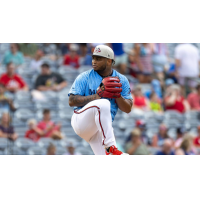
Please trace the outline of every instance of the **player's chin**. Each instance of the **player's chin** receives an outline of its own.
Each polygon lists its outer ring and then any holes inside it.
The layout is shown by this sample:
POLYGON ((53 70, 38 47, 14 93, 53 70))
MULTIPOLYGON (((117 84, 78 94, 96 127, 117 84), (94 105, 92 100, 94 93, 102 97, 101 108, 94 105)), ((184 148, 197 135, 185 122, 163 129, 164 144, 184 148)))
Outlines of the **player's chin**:
POLYGON ((95 66, 92 66, 95 71, 99 71, 99 67, 95 66))

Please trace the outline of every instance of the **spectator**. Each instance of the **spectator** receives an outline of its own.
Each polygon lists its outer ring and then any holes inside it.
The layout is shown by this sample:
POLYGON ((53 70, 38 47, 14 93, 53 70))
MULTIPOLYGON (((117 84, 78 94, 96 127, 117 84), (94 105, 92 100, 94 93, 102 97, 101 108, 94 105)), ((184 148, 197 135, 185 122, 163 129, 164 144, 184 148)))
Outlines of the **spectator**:
POLYGON ((175 155, 185 155, 183 150, 179 148, 180 149, 176 149, 175 151, 175 155))
POLYGON ((159 99, 156 93, 154 92, 152 92, 150 96, 150 103, 149 101, 150 108, 152 111, 162 113, 161 101, 159 99))
POLYGON ((168 131, 167 127, 163 124, 161 124, 159 128, 159 132, 155 135, 154 135, 152 139, 152 143, 151 146, 156 147, 161 147, 163 144, 165 140, 165 139, 169 139, 169 137, 167 133, 168 131))
POLYGON ((167 90, 167 88, 168 88, 174 84, 175 83, 173 79, 169 78, 165 80, 165 90, 167 90))
POLYGON ((28 87, 26 83, 25 82, 22 77, 19 76, 21 75, 17 75, 15 71, 15 67, 13 63, 8 63, 7 66, 7 71, 6 73, 1 75, 0 79, 0 83, 4 85, 7 91, 12 92, 16 92, 20 90, 28 91, 28 87))
POLYGON ((170 87, 169 90, 166 91, 166 94, 164 100, 165 109, 168 110, 174 110, 178 112, 183 113, 191 109, 190 108, 190 107, 186 99, 181 95, 181 91, 179 86, 178 85, 174 85, 170 87))
POLYGON ((40 138, 44 136, 44 132, 40 129, 37 127, 37 123, 36 120, 32 119, 31 118, 28 122, 29 130, 27 130, 25 134, 25 138, 27 138, 33 140, 35 142, 37 142, 40 138))
POLYGON ((144 43, 140 44, 136 44, 135 46, 136 60, 137 68, 138 78, 140 83, 150 83, 151 81, 151 77, 153 72, 152 59, 152 55, 154 51, 154 45, 149 43, 144 43))
POLYGON ((155 43, 154 46, 154 53, 152 57, 153 64, 154 70, 157 74, 157 75, 159 78, 160 79, 164 79, 164 74, 165 68, 167 64, 167 56, 168 52, 167 51, 167 47, 165 43, 155 43))
POLYGON ((133 130, 131 134, 131 140, 128 144, 127 142, 126 148, 126 152, 130 155, 149 155, 150 153, 147 148, 145 144, 142 143, 141 138, 141 131, 137 128, 133 129, 133 130))
POLYGON ((31 71, 36 72, 40 72, 41 66, 43 63, 42 59, 43 55, 43 52, 41 50, 37 50, 35 54, 35 58, 31 60, 30 65, 30 67, 31 71))
POLYGON ((165 139, 162 146, 162 150, 157 152, 156 155, 174 155, 174 152, 172 148, 172 143, 171 139, 165 139))
POLYGON ((35 56, 36 52, 38 49, 38 48, 37 44, 33 43, 20 43, 19 46, 20 50, 26 58, 27 57, 33 58, 35 56))
POLYGON ((192 136, 188 134, 189 135, 185 135, 182 142, 180 146, 180 148, 184 151, 185 155, 195 155, 196 153, 195 148, 193 146, 193 140, 192 136))
POLYGON ((142 90, 140 86, 138 84, 135 89, 134 88, 132 96, 133 98, 133 108, 134 110, 132 111, 142 110, 140 111, 145 111, 149 110, 149 103, 146 97, 142 94, 142 90))
POLYGON ((75 146, 71 141, 67 146, 67 152, 63 155, 81 155, 75 151, 75 146))
POLYGON ((60 124, 56 124, 52 121, 51 120, 50 110, 46 109, 43 112, 43 120, 40 122, 39 123, 37 127, 41 130, 43 131, 43 137, 50 137, 54 139, 62 139, 63 137, 60 130, 61 129, 61 125, 60 124))
POLYGON ((136 61, 135 50, 133 49, 131 50, 130 50, 128 54, 128 58, 129 72, 133 77, 138 78, 137 75, 137 68, 136 61))
POLYGON ((47 57, 52 60, 54 61, 57 60, 58 57, 61 53, 56 44, 50 43, 45 43, 43 44, 42 45, 41 50, 43 51, 46 56, 47 57))
POLYGON ((13 63, 17 66, 22 65, 24 63, 24 59, 23 54, 19 51, 19 47, 18 44, 13 43, 13 44, 10 45, 10 51, 8 51, 6 52, 4 57, 3 60, 3 64, 6 65, 7 65, 7 64, 12 62, 13 63))
POLYGON ((194 138, 194 141, 193 142, 196 147, 200 147, 200 126, 198 126, 197 130, 198 128, 198 136, 194 138))
POLYGON ((183 128, 177 128, 176 133, 176 139, 174 143, 174 147, 175 149, 179 149, 183 140, 183 136, 186 132, 187 131, 183 128))
POLYGON ((200 84, 198 84, 196 88, 196 91, 192 92, 189 94, 187 99, 191 109, 192 110, 200 111, 200 84))
POLYGON ((13 141, 15 141, 18 137, 18 136, 15 132, 13 126, 11 126, 11 118, 9 114, 10 113, 3 113, 1 120, 0 129, 0 137, 5 138, 7 138, 13 141))
POLYGON ((192 79, 200 77, 199 76, 199 63, 200 59, 199 55, 199 51, 194 45, 187 43, 183 43, 185 44, 179 44, 175 49, 175 57, 176 67, 178 74, 178 83, 181 85, 184 92, 185 94, 185 87, 188 86, 192 89, 196 87, 196 82, 192 79))
POLYGON ((69 43, 61 43, 60 45, 60 49, 63 56, 67 54, 69 50, 69 45, 70 47, 69 43))
POLYGON ((56 146, 53 144, 51 142, 47 149, 47 155, 56 155, 56 146))
POLYGON ((70 46, 70 50, 69 54, 68 54, 64 56, 64 60, 63 64, 65 65, 69 65, 74 68, 77 69, 80 67, 79 62, 79 57, 77 53, 78 49, 78 48, 77 44, 71 44, 70 46))
POLYGON ((0 113, 3 112, 8 112, 8 113, 12 111, 15 111, 16 109, 13 104, 13 101, 7 97, 6 98, 5 90, 5 86, 2 84, 0 84, 0 111, 1 109, 0 113))
POLYGON ((121 74, 125 74, 127 71, 128 57, 126 53, 124 52, 123 47, 123 43, 113 43, 110 45, 114 52, 115 56, 115 65, 121 74))
POLYGON ((87 44, 85 43, 80 43, 80 53, 79 64, 82 65, 92 65, 92 56, 87 54, 88 52, 87 48, 87 44))
POLYGON ((52 72, 51 73, 50 66, 47 64, 42 64, 41 69, 41 75, 38 76, 36 80, 35 87, 37 90, 42 91, 59 91, 63 89, 63 88, 67 86, 67 83, 60 74, 52 72))

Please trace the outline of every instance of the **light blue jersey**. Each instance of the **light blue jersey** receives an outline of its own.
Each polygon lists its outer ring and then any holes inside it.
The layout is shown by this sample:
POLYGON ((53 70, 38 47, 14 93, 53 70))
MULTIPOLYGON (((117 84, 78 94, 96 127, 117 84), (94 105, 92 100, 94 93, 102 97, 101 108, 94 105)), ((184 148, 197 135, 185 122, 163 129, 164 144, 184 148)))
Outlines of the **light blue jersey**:
MULTIPOLYGON (((70 94, 85 96, 93 95, 96 94, 96 91, 102 81, 103 77, 98 74, 97 72, 92 69, 93 70, 89 70, 79 75, 74 82, 69 92, 68 96, 70 96, 70 94)), ((122 83, 122 89, 121 96, 125 98, 126 99, 132 99, 130 87, 129 83, 126 77, 123 75, 114 70, 113 71, 112 75, 113 77, 118 76, 120 80, 120 83, 122 83)), ((118 108, 117 103, 116 105, 115 99, 110 99, 106 98, 110 101, 111 105, 111 112, 112 120, 113 122, 116 114, 117 114, 118 108)), ((74 109, 80 110, 82 107, 76 107, 74 109)))

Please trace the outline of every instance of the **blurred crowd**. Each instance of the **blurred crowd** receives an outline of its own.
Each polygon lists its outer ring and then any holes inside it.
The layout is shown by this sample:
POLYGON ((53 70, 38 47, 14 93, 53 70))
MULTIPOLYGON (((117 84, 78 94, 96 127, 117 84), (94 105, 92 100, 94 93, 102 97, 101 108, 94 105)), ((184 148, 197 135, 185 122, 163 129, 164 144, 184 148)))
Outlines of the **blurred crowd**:
MULTIPOLYGON (((199 121, 200 101, 200 90, 199 69, 200 63, 199 44, 181 43, 182 44, 148 43, 105 43, 112 48, 115 54, 115 65, 113 68, 126 76, 130 82, 133 100, 133 105, 132 112, 128 115, 130 124, 129 130, 125 122, 125 128, 116 127, 120 132, 118 145, 121 150, 133 155, 147 155, 151 154, 162 155, 195 155, 200 153, 200 125, 199 121), (126 130, 129 133, 123 135, 126 130), (148 118, 148 114, 153 117, 148 118)), ((66 130, 61 119, 65 120, 65 112, 69 111, 68 106, 67 93, 77 75, 86 70, 91 69, 92 59, 91 55, 96 45, 104 43, 36 43, 14 43, 12 44, 0 44, 0 115, 1 119, 0 128, 0 138, 9 140, 14 143, 21 140, 18 145, 32 141, 34 144, 48 138, 48 144, 42 154, 54 155, 62 147, 59 154, 74 155, 84 154, 84 144, 82 149, 76 141, 70 138, 70 134, 64 132, 70 130, 70 117, 68 117, 69 124, 66 124, 66 130), (17 129, 23 116, 26 130, 19 136, 17 129), (38 117, 28 116, 34 110, 38 117), (53 98, 57 100, 48 107, 53 98), (30 112, 26 109, 23 114, 23 109, 28 107, 30 112), (55 109, 54 105, 58 105, 55 109)), ((115 117, 118 122, 123 122, 124 119, 115 117)), ((118 116, 123 116, 120 112, 118 116)))

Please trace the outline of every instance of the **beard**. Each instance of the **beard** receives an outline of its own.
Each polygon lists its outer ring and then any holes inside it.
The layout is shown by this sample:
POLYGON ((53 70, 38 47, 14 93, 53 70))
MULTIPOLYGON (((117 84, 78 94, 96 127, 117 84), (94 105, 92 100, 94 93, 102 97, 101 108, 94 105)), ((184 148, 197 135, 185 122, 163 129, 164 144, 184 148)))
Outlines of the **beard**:
POLYGON ((101 73, 105 71, 107 67, 106 64, 100 67, 102 68, 99 69, 94 70, 96 69, 93 70, 99 73, 101 73))

